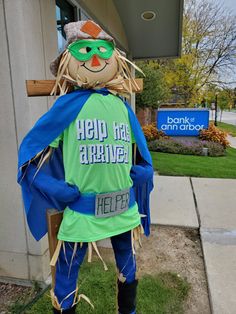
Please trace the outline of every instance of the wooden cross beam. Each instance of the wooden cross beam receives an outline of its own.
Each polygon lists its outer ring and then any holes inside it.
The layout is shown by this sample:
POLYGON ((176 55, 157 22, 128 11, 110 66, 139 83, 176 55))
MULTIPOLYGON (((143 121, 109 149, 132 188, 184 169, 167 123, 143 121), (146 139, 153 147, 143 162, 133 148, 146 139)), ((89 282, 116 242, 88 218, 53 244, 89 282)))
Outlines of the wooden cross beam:
MULTIPOLYGON (((50 94, 52 90, 55 83, 55 80, 26 80, 26 84, 27 94, 29 97, 42 96, 50 96, 50 94)), ((140 89, 138 92, 138 93, 142 92, 143 88, 143 79, 139 78, 135 79, 135 80, 138 85, 140 89)), ((58 89, 57 94, 59 94, 59 90, 58 89)))

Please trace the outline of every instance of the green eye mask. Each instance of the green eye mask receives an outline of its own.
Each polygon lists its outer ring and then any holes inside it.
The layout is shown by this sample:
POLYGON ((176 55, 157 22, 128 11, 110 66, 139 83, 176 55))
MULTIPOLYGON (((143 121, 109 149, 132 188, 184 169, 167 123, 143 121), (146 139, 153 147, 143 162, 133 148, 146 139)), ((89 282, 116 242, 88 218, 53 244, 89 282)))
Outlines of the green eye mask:
POLYGON ((93 55, 97 55, 101 58, 103 59, 107 59, 111 57, 113 53, 114 49, 114 45, 113 42, 111 42, 104 40, 96 40, 92 41, 86 40, 78 40, 78 41, 71 43, 68 47, 68 49, 73 57, 80 61, 88 61, 93 55))

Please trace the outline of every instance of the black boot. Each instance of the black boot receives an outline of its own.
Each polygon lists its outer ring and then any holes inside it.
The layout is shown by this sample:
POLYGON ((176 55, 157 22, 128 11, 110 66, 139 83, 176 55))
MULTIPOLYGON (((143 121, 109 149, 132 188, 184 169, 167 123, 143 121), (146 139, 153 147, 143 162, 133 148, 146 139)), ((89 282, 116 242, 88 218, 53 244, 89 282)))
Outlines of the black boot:
POLYGON ((61 313, 61 311, 54 308, 53 309, 53 314, 62 314, 60 313, 69 314, 75 314, 75 312, 76 306, 73 306, 72 308, 65 310, 64 309, 61 313))
POLYGON ((124 314, 129 314, 134 312, 136 307, 136 298, 137 290, 138 280, 135 280, 131 283, 127 283, 125 282, 123 283, 118 280, 118 309, 119 313, 124 314))

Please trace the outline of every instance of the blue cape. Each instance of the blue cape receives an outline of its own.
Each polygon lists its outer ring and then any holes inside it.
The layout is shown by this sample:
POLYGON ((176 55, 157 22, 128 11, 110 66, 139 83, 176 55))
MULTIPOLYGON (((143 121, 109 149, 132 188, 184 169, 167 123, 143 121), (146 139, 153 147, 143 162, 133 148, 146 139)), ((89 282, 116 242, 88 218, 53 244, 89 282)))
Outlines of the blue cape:
MULTIPOLYGON (((65 180, 61 146, 55 150, 48 162, 44 163, 43 167, 38 172, 37 165, 38 160, 35 157, 38 153, 44 151, 54 139, 60 135, 78 115, 80 111, 92 93, 99 93, 106 96, 109 92, 105 89, 98 90, 77 90, 71 93, 59 97, 50 110, 39 119, 23 140, 19 149, 18 162, 18 174, 17 181, 21 186, 27 221, 32 234, 36 240, 40 240, 47 232, 46 211, 50 208, 63 209, 78 198, 80 194, 77 187, 68 185, 65 180), (35 159, 32 163, 33 157, 35 159)), ((141 218, 145 233, 148 237, 150 233, 150 218, 149 195, 153 187, 153 177, 152 160, 147 147, 146 141, 139 123, 130 106, 125 102, 128 113, 130 123, 141 158, 140 166, 135 166, 134 170, 131 174, 132 179, 137 181, 135 186, 136 190, 136 198, 139 208, 139 212, 146 216, 141 218)))

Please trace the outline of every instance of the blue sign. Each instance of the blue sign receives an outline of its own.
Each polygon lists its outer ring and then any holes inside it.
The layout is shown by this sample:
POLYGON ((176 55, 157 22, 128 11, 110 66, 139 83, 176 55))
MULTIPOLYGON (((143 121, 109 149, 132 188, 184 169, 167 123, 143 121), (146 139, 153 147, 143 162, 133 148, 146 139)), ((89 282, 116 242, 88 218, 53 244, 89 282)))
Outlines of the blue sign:
POLYGON ((209 110, 205 109, 159 109, 157 113, 157 129, 163 131, 166 135, 173 136, 198 136, 201 129, 207 129, 209 124, 209 110))

